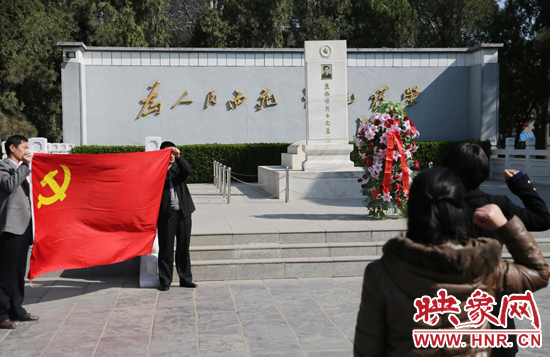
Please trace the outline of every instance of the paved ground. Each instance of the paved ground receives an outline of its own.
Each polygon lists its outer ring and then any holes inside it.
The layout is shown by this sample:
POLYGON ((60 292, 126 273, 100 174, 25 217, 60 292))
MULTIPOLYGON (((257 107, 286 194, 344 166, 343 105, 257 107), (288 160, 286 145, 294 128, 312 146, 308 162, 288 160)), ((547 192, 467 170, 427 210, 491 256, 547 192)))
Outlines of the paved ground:
MULTIPOLYGON (((115 280, 86 280, 57 278, 53 280, 38 279, 26 289, 27 298, 26 305, 30 312, 40 316, 40 322, 21 322, 15 330, 0 330, 0 356, 268 356, 351 356, 356 316, 361 292, 361 278, 260 280, 246 281, 204 282, 196 289, 173 287, 167 292, 138 288, 137 279, 115 280)), ((519 356, 549 356, 550 350, 550 287, 535 293, 543 326, 543 347, 539 349, 522 349, 519 356)), ((517 328, 532 328, 527 321, 518 321, 517 328)))
MULTIPOLYGON (((90 279, 38 278, 27 284, 25 305, 30 312, 40 316, 40 322, 20 322, 15 330, 0 330, 0 356, 312 356, 351 356, 354 331, 361 290, 361 278, 294 279, 200 282, 198 289, 185 289, 174 286, 167 292, 138 288, 138 277, 90 279)), ((249 224, 268 229, 299 229, 303 223, 313 230, 316 226, 326 229, 331 220, 336 227, 379 223, 361 221, 364 214, 357 202, 298 202, 286 204, 267 200, 259 193, 254 194, 247 188, 242 188, 240 200, 235 196, 231 209, 226 209, 205 185, 203 197, 200 186, 194 186, 191 191, 196 199, 198 208, 194 231, 206 233, 205 223, 232 232, 252 230, 249 224), (234 220, 239 218, 238 212, 244 215, 239 226, 234 220), (210 219, 205 218, 209 209, 210 219)), ((550 356, 550 287, 534 294, 542 321, 543 340, 541 349, 522 349, 520 356, 550 356)), ((487 189, 497 193, 503 191, 498 182, 488 184, 487 189)), ((542 187, 538 189, 548 202, 550 187, 542 187)), ((380 224, 403 225, 402 219, 384 221, 380 224)), ((518 327, 529 328, 528 321, 518 321, 518 327)))

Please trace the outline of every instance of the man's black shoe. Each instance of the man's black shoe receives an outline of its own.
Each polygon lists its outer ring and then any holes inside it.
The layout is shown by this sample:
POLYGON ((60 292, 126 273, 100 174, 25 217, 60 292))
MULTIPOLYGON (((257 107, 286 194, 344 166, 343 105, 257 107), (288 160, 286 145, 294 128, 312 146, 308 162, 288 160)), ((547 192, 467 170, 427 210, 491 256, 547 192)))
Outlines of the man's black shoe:
POLYGON ((157 289, 160 291, 168 291, 170 287, 168 286, 161 286, 157 289))
POLYGON ((34 315, 29 314, 31 313, 26 313, 26 314, 16 319, 16 320, 21 321, 38 321, 39 319, 39 317, 34 315))
POLYGON ((180 282, 180 287, 191 288, 196 288, 198 285, 194 283, 190 282, 192 283, 180 282))
POLYGON ((1 321, 0 324, 0 329, 15 329, 16 327, 16 325, 12 320, 8 319, 4 321, 1 321))

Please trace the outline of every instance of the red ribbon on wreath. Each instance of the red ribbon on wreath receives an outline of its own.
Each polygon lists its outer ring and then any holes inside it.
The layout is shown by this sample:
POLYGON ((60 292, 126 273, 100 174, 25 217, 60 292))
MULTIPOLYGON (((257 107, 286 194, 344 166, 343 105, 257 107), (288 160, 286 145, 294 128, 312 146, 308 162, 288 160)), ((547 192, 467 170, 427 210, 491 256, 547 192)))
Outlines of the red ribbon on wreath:
POLYGON ((406 196, 408 196, 409 190, 409 171, 407 167, 403 146, 400 134, 396 131, 392 131, 388 133, 387 149, 386 150, 385 166, 383 182, 383 193, 390 193, 390 182, 393 164, 394 151, 395 149, 394 144, 395 144, 400 155, 403 188, 406 196))

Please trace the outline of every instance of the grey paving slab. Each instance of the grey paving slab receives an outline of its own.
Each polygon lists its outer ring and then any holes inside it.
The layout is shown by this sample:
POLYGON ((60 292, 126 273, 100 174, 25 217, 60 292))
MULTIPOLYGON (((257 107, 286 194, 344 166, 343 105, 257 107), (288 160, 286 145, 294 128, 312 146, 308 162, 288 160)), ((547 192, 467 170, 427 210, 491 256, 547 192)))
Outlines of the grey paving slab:
POLYGON ((307 351, 317 351, 340 350, 351 350, 353 346, 352 342, 343 335, 340 330, 335 327, 330 328, 320 327, 313 328, 297 329, 295 332, 303 348, 307 351))
POLYGON ((258 341, 269 340, 274 341, 295 340, 295 335, 286 321, 281 318, 276 320, 248 321, 243 322, 243 329, 246 338, 250 341, 258 341))
POLYGON ((211 331, 214 333, 234 333, 239 334, 242 330, 242 326, 238 315, 236 311, 228 311, 214 312, 210 311, 206 312, 198 312, 198 327, 199 331, 211 331))
POLYGON ((215 333, 199 332, 199 346, 201 355, 204 354, 218 354, 239 353, 237 354, 249 353, 249 349, 242 333, 229 333, 231 334, 215 333))
POLYGON ((262 356, 269 357, 273 356, 284 357, 295 357, 306 356, 305 352, 298 343, 298 342, 294 340, 279 341, 261 340, 263 341, 250 341, 249 345, 252 356, 262 356))

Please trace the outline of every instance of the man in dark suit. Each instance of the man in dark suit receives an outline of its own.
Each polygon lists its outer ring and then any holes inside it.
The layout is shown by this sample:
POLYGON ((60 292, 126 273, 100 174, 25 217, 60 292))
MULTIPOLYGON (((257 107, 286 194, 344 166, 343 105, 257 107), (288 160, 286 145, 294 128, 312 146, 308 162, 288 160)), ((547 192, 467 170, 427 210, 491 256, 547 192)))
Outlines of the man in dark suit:
POLYGON ((180 151, 173 142, 166 141, 161 144, 161 149, 170 148, 172 149, 168 171, 164 186, 157 225, 158 233, 159 252, 158 259, 160 290, 167 291, 172 283, 174 256, 174 237, 176 237, 176 270, 179 276, 181 287, 193 288, 197 286, 192 280, 191 266, 189 250, 191 231, 191 215, 195 208, 185 180, 192 174, 192 169, 188 162, 181 157, 180 151))
POLYGON ((32 242, 31 211, 29 196, 29 185, 25 178, 31 173, 29 165, 32 159, 32 155, 28 150, 28 141, 24 136, 16 135, 9 138, 4 145, 8 157, 0 162, 0 329, 16 329, 15 321, 38 321, 38 316, 30 315, 23 307, 26 264, 29 247, 32 242))

